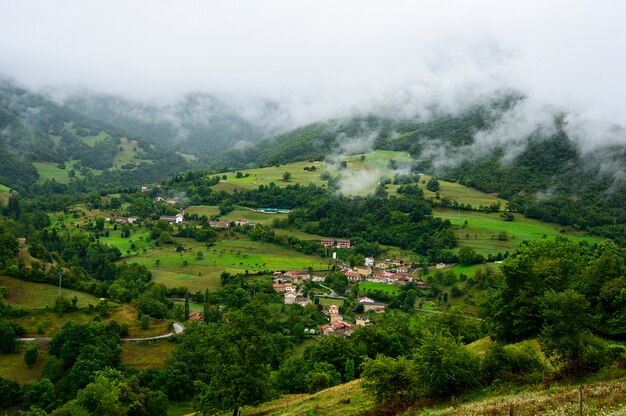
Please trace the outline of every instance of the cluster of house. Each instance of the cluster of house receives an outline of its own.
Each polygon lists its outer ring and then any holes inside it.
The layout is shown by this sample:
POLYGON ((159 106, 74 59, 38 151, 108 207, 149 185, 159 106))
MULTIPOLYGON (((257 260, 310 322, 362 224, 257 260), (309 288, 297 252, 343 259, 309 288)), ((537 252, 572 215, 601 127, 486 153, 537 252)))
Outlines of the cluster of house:
POLYGON ((369 318, 360 316, 356 318, 356 323, 352 324, 344 321, 342 315, 339 314, 339 308, 336 304, 332 304, 323 311, 329 318, 329 324, 320 325, 318 328, 320 333, 326 336, 333 336, 337 335, 344 336, 351 336, 354 330, 361 326, 365 326, 370 324, 369 318))
POLYGON ((351 247, 351 241, 349 240, 337 240, 336 243, 334 239, 326 238, 320 240, 320 244, 325 247, 335 247, 345 249, 350 249, 351 247))
POLYGON ((415 279, 410 273, 412 266, 404 264, 402 260, 395 260, 387 259, 383 261, 376 262, 373 257, 365 257, 365 266, 359 266, 352 268, 344 266, 342 270, 350 283, 359 283, 365 281, 395 285, 402 285, 411 282, 415 282, 420 289, 427 289, 428 285, 419 279, 415 279))
MULTIPOLYGON (((130 216, 128 217, 119 217, 115 218, 107 217, 105 219, 106 222, 110 222, 113 221, 122 224, 133 224, 142 219, 137 216, 130 216)), ((177 224, 183 223, 184 219, 184 212, 180 212, 174 216, 160 216, 160 220, 166 221, 170 223, 177 224)))
POLYGON ((215 221, 211 221, 210 220, 209 225, 214 228, 228 228, 232 226, 243 226, 248 225, 252 227, 256 227, 256 224, 243 219, 235 220, 228 220, 224 219, 224 220, 215 221))
POLYGON ((415 282, 420 289, 427 289, 429 285, 418 279, 414 279, 414 277, 407 272, 411 269, 407 266, 400 266, 389 270, 375 269, 365 266, 366 267, 361 266, 359 267, 350 268, 348 267, 344 268, 343 273, 350 283, 359 283, 364 281, 394 285, 402 285, 411 282, 415 282))
POLYGON ((274 273, 273 280, 273 288, 278 292, 284 294, 284 304, 296 304, 305 307, 313 302, 308 297, 300 296, 296 284, 299 284, 311 278, 311 276, 309 272, 305 270, 294 270, 284 273, 278 272, 274 273))

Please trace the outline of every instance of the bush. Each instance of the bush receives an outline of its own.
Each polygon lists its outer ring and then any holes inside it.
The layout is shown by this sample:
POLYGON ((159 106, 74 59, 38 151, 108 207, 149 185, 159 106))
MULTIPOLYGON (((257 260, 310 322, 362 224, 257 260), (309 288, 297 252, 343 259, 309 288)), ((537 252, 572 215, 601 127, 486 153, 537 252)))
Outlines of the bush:
POLYGON ((362 385, 365 391, 372 395, 378 405, 387 409, 396 409, 405 407, 413 403, 419 396, 419 384, 418 375, 415 367, 411 361, 402 356, 397 359, 380 355, 375 360, 367 359, 363 362, 361 376, 363 381, 362 385))
POLYGON ((32 343, 27 346, 24 356, 24 361, 26 365, 30 368, 31 367, 37 362, 39 355, 38 348, 37 344, 33 343, 32 343))
POLYGON ((457 396, 479 384, 479 359, 463 345, 459 344, 452 337, 439 333, 431 333, 426 331, 423 337, 422 344, 415 350, 414 361, 421 387, 424 391, 433 396, 445 397, 457 396))
POLYGON ((509 381, 522 383, 535 382, 540 381, 547 369, 547 367, 538 350, 527 344, 521 345, 510 345, 504 346, 496 342, 488 349, 483 358, 481 364, 481 373, 484 384, 491 384, 498 381, 509 381))
POLYGON ((452 297, 459 297, 463 295, 464 293, 464 291, 457 286, 455 285, 451 287, 451 293, 452 297))
POLYGON ((11 406, 19 401, 20 395, 20 387, 18 383, 14 380, 6 379, 0 376, 0 408, 6 408, 11 406))

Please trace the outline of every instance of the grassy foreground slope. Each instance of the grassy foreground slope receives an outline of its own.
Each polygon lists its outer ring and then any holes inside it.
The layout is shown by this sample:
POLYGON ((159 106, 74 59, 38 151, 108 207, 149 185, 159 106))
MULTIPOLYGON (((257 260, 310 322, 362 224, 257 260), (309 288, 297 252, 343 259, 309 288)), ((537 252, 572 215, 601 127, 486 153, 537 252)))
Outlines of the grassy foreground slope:
MULTIPOLYGON (((542 390, 498 395, 484 399, 452 404, 447 403, 432 407, 428 405, 407 410, 403 415, 427 416, 458 416, 507 415, 511 406, 515 416, 548 415, 571 415, 578 414, 578 386, 563 386, 542 390)), ((360 379, 312 394, 287 395, 277 400, 254 407, 244 409, 244 414, 250 416, 278 416, 313 415, 317 416, 375 414, 374 403, 365 393, 360 385, 360 379)), ((595 382, 585 386, 583 392, 583 410, 585 415, 626 415, 626 381, 622 380, 595 382)))

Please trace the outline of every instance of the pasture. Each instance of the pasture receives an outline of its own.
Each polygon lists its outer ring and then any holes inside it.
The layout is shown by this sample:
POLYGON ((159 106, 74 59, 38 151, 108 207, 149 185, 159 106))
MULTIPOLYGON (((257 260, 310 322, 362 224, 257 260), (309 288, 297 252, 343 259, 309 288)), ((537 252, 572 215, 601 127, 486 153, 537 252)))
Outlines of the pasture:
MULTIPOLYGON (((270 225, 275 218, 282 219, 286 218, 288 214, 280 213, 273 214, 271 213, 265 213, 248 209, 244 207, 235 207, 234 210, 224 215, 220 216, 221 219, 229 220, 233 221, 242 219, 259 224, 266 225, 270 225)), ((186 213, 193 214, 200 216, 204 215, 208 218, 219 215, 219 208, 216 206, 190 206, 185 211, 186 213)))
POLYGON ((11 188, 8 187, 4 185, 0 184, 0 204, 6 205, 8 202, 10 195, 11 188))
POLYGON ((471 247, 479 253, 484 255, 514 250, 524 241, 535 240, 556 235, 563 235, 575 241, 586 241, 590 243, 599 242, 600 238, 591 236, 572 230, 566 230, 556 224, 545 223, 540 221, 526 218, 520 214, 515 214, 515 220, 511 222, 503 221, 499 213, 488 213, 469 211, 459 211, 450 209, 438 208, 433 210, 434 216, 450 220, 455 227, 454 231, 457 238, 457 247, 471 247))
POLYGON ((163 245, 143 253, 131 254, 126 260, 146 265, 152 272, 154 281, 158 283, 162 283, 169 287, 186 287, 192 291, 215 290, 219 289, 221 284, 219 278, 221 272, 226 271, 233 273, 243 273, 247 270, 252 273, 265 270, 282 270, 314 268, 319 270, 325 264, 325 260, 320 257, 306 255, 275 245, 263 242, 250 240, 241 235, 235 234, 235 238, 221 239, 214 245, 209 247, 192 239, 175 238, 176 243, 184 246, 184 252, 176 252, 176 245, 163 245))
MULTIPOLYGON (((44 283, 39 283, 27 282, 13 277, 1 275, 0 278, 0 286, 5 286, 8 290, 8 295, 5 301, 13 307, 27 309, 53 308, 58 294, 58 287, 44 283)), ((90 304, 96 305, 99 301, 99 299, 90 294, 69 289, 62 288, 62 296, 70 299, 75 296, 78 298, 77 307, 82 308, 86 307, 90 304)))
POLYGON ((159 368, 164 367, 165 361, 170 355, 176 344, 166 340, 163 341, 144 343, 139 344, 126 342, 122 344, 122 363, 138 369, 155 368, 159 368))
POLYGON ((235 189, 241 190, 250 189, 256 189, 262 185, 268 186, 273 181, 277 186, 284 187, 297 183, 302 184, 306 184, 313 183, 317 185, 321 185, 325 182, 320 179, 320 174, 325 171, 325 162, 293 162, 285 165, 243 170, 241 171, 244 177, 236 178, 236 172, 230 172, 220 173, 219 176, 226 175, 227 179, 214 186, 214 189, 231 191, 235 189), (283 180, 283 173, 290 172, 291 177, 288 181, 283 180), (316 171, 305 171, 304 167, 316 166, 316 171), (249 176, 245 177, 246 173, 249 176))
POLYGON ((369 282, 365 282, 359 283, 359 289, 362 293, 360 294, 362 295, 366 293, 372 293, 377 290, 379 290, 385 293, 393 295, 398 295, 399 291, 398 287, 390 285, 383 283, 373 282, 369 282))
MULTIPOLYGON (((255 189, 262 185, 268 185, 272 182, 281 187, 297 183, 302 185, 315 184, 319 186, 326 183, 320 179, 320 174, 327 172, 334 176, 340 176, 339 186, 342 193, 352 195, 365 195, 373 192, 378 185, 381 176, 386 176, 392 179, 397 172, 407 172, 413 160, 409 154, 405 152, 378 150, 364 154, 357 154, 336 160, 336 164, 329 164, 325 162, 295 162, 279 166, 242 170, 242 175, 248 174, 248 177, 236 178, 236 172, 226 172, 219 175, 226 175, 227 179, 214 186, 214 189, 228 191, 248 189, 255 189), (389 166, 391 159, 398 163, 400 170, 392 170, 389 166), (338 170, 338 163, 343 160, 347 162, 347 168, 338 170), (291 178, 287 181, 283 180, 283 175, 286 171, 291 173, 291 178), (304 171, 305 167, 309 168, 315 165, 316 171, 304 171)), ((439 180, 440 186, 440 198, 447 197, 459 203, 470 204, 474 207, 486 206, 499 202, 504 208, 506 201, 494 195, 489 194, 455 183, 439 180)), ((426 183, 432 176, 422 174, 418 186, 423 190, 426 198, 435 198, 436 194, 426 189, 426 183)), ((387 190, 391 195, 397 191, 398 186, 391 184, 387 186, 387 190)))
POLYGON ((89 147, 93 147, 97 144, 109 138, 109 134, 105 132, 101 132, 100 134, 93 136, 87 136, 81 137, 81 140, 86 143, 89 147))
POLYGON ((125 257, 147 251, 151 249, 150 231, 143 227, 132 227, 130 230, 130 236, 126 238, 121 238, 121 226, 115 231, 112 226, 108 226, 106 229, 109 233, 108 237, 101 235, 99 240, 103 243, 117 247, 122 252, 122 256, 125 257))
POLYGON ((19 351, 11 353, 0 353, 0 377, 15 380, 22 385, 27 382, 34 380, 39 379, 46 362, 49 357, 46 347, 39 343, 39 357, 35 365, 30 368, 24 362, 24 347, 23 344, 19 351))
MULTIPOLYGON (((11 317, 10 321, 20 324, 25 330, 25 337, 50 337, 61 329, 64 323, 69 320, 73 321, 80 324, 85 324, 93 321, 94 317, 99 314, 97 309, 89 310, 85 308, 75 311, 71 311, 60 315, 50 310, 34 311, 30 314, 18 317, 11 317), (44 329, 41 334, 36 330, 40 323, 44 329)), ((104 323, 114 320, 120 324, 124 323, 129 326, 129 337, 146 337, 164 334, 170 332, 169 323, 164 320, 158 320, 151 317, 148 329, 142 330, 137 319, 137 309, 130 305, 121 305, 109 302, 109 316, 103 319, 104 323)))
POLYGON ((122 138, 118 147, 118 152, 113 160, 113 166, 120 169, 122 165, 132 162, 137 162, 141 159, 142 162, 152 162, 149 160, 144 160, 139 157, 137 153, 137 141, 133 140, 130 140, 126 138, 122 138))

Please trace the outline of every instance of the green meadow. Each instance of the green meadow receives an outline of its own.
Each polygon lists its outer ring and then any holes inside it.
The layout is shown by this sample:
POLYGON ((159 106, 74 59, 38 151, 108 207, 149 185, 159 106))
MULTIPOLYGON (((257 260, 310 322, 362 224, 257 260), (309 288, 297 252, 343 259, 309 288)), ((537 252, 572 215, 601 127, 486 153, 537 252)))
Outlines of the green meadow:
POLYGON ((117 247, 122 252, 122 256, 125 257, 146 251, 151 248, 150 231, 143 227, 133 227, 130 231, 131 233, 129 237, 125 238, 121 238, 121 226, 116 231, 110 226, 105 229, 110 233, 108 237, 101 235, 99 240, 103 243, 117 247))
MULTIPOLYGON (((485 193, 476 189, 465 186, 457 183, 449 182, 438 179, 440 186, 439 194, 441 198, 447 197, 461 204, 470 204, 472 207, 477 208, 482 205, 484 206, 488 206, 494 203, 500 203, 503 210, 505 208, 507 201, 494 195, 485 193)), ((425 197, 430 198, 435 198, 437 194, 426 189, 426 184, 433 177, 428 175, 421 175, 419 187, 423 189, 425 197)))
POLYGON ((35 380, 40 378, 43 369, 49 357, 45 345, 39 344, 39 357, 36 364, 29 368, 24 361, 24 346, 22 345, 19 351, 11 353, 4 353, 0 354, 0 376, 4 378, 15 380, 22 385, 27 382, 35 380))
POLYGON ((268 185, 272 182, 281 187, 285 187, 291 184, 304 184, 313 183, 317 185, 321 185, 325 182, 320 179, 320 174, 325 171, 325 162, 296 162, 283 165, 263 168, 242 170, 242 175, 248 174, 248 177, 236 178, 236 172, 230 172, 220 173, 220 175, 226 175, 227 179, 214 186, 215 189, 231 191, 235 189, 241 190, 246 189, 255 189, 262 185, 268 185), (291 178, 286 181, 282 179, 285 172, 290 172, 291 178), (305 171, 304 167, 316 166, 316 171, 305 171))
MULTIPOLYGON (((75 321, 76 323, 83 324, 91 322, 99 314, 97 309, 89 310, 84 307, 76 311, 65 312, 62 316, 51 310, 32 311, 32 313, 23 316, 7 318, 2 318, 18 324, 24 328, 26 337, 50 337, 61 329, 64 323, 69 320, 75 321), (39 334, 38 329, 39 324, 43 327, 43 332, 39 334)), ((129 327, 129 337, 147 337, 165 334, 170 331, 169 321, 150 318, 149 327, 145 330, 141 329, 137 316, 137 311, 135 307, 127 304, 117 304, 113 302, 109 302, 109 316, 102 319, 105 323, 114 320, 119 323, 126 323, 129 327)))
MULTIPOLYGON (((24 309, 54 307, 55 301, 58 296, 58 287, 56 286, 43 283, 38 283, 28 282, 8 276, 0 276, 0 286, 5 286, 8 290, 8 296, 4 300, 13 307, 24 308, 24 309)), ((92 295, 74 290, 62 288, 62 295, 70 299, 76 296, 78 299, 77 306, 80 308, 85 307, 89 304, 96 305, 100 300, 92 295)))
POLYGON ((396 295, 398 294, 399 290, 397 287, 390 285, 382 283, 374 282, 367 282, 367 281, 359 284, 359 288, 362 293, 360 294, 362 295, 365 293, 372 292, 378 290, 389 294, 396 295))
MULTIPOLYGON (((220 216, 221 219, 232 220, 232 221, 241 219, 260 224, 267 225, 271 224, 275 218, 282 219, 286 218, 288 214, 280 213, 272 214, 252 210, 242 207, 236 207, 234 210, 224 215, 220 216)), ((196 214, 200 216, 204 215, 208 218, 219 215, 219 208, 216 206, 190 206, 184 212, 191 214, 196 214)))
POLYGON ((210 247, 191 239, 176 238, 176 243, 184 246, 185 252, 176 252, 176 244, 156 247, 144 253, 133 254, 124 260, 146 265, 152 272, 154 281, 170 287, 186 287, 193 292, 202 291, 206 288, 216 290, 220 288, 220 281, 219 277, 222 271, 237 273, 264 271, 314 268, 318 269, 326 267, 326 260, 320 257, 306 255, 275 245, 263 242, 250 240, 240 235, 235 235, 235 238, 222 239, 210 247))
MULTIPOLYGON (((75 168, 75 161, 70 161, 65 163, 65 169, 60 169, 56 163, 48 162, 33 162, 34 167, 36 168, 40 176, 40 181, 47 180, 54 180, 60 183, 69 183, 71 179, 68 173, 74 168, 76 178, 82 178, 85 176, 81 174, 79 169, 75 168)), ((91 173, 97 174, 102 171, 90 169, 91 173)))
POLYGON ((85 142, 88 146, 93 147, 97 144, 109 138, 109 134, 105 132, 101 132, 100 134, 93 136, 89 136, 81 137, 81 140, 85 142))
POLYGON ((515 214, 515 220, 510 222, 505 221, 501 218, 499 213, 488 213, 437 208, 432 212, 435 216, 449 220, 455 227, 454 231, 457 238, 458 247, 470 247, 483 254, 502 252, 507 250, 511 251, 518 247, 523 241, 535 240, 556 235, 563 235, 576 241, 586 241, 590 243, 599 242, 600 238, 587 235, 581 232, 566 229, 556 224, 552 224, 526 218, 520 214, 515 214))
POLYGON ((133 140, 130 140, 126 138, 122 138, 118 147, 120 149, 116 155, 113 160, 113 166, 119 168, 123 165, 132 162, 145 162, 150 163, 153 161, 145 159, 141 159, 138 155, 137 150, 137 141, 133 140))
MULTIPOLYGON (((407 152, 377 150, 368 153, 351 155, 341 159, 347 162, 347 167, 341 171, 323 161, 315 162, 295 162, 279 166, 242 170, 242 174, 248 174, 248 177, 236 178, 236 172, 219 173, 226 175, 227 179, 214 186, 214 189, 228 191, 248 189, 255 189, 262 185, 268 185, 272 182, 281 187, 297 183, 303 185, 311 183, 324 186, 325 182, 321 180, 320 175, 326 172, 342 178, 339 183, 344 185, 341 190, 344 194, 366 195, 373 192, 378 185, 381 176, 386 176, 392 179, 397 171, 390 169, 389 164, 391 160, 395 160, 400 167, 408 167, 414 161, 407 152), (356 188, 350 187, 354 179, 365 184, 356 188), (283 180, 284 172, 290 172, 291 178, 287 181, 283 180), (304 171, 305 167, 309 168, 315 165, 316 171, 304 171)), ((440 198, 447 197, 454 201, 465 204, 470 204, 475 207, 500 202, 504 208, 506 201, 495 196, 455 183, 440 180, 440 198)), ((433 198, 437 195, 426 189, 426 183, 432 177, 428 175, 421 175, 419 187, 423 189, 426 197, 433 198)), ((395 193, 398 185, 387 185, 387 191, 391 194, 395 193)))
POLYGON ((11 188, 8 187, 4 185, 0 184, 0 203, 6 205, 8 202, 10 195, 11 188))

